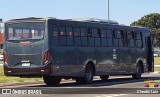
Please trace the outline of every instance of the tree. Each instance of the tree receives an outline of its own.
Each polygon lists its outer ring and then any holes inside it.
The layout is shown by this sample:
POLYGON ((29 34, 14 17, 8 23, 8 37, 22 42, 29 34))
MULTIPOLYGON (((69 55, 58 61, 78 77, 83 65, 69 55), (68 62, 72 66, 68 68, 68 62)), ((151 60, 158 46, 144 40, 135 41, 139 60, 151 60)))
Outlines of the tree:
POLYGON ((143 16, 142 18, 137 21, 136 21, 132 23, 131 22, 131 26, 138 26, 147 27, 153 32, 154 44, 155 46, 160 47, 160 14, 158 13, 151 13, 151 14, 143 16))

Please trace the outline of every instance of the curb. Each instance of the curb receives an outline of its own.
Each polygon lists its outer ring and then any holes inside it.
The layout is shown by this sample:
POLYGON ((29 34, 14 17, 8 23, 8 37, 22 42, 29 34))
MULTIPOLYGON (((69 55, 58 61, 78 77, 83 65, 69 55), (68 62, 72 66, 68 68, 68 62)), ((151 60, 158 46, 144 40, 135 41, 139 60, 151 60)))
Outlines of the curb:
POLYGON ((160 65, 154 65, 155 68, 160 68, 160 65))
MULTIPOLYGON (((25 82, 11 83, 4 83, 0 84, 0 88, 7 88, 7 86, 15 86, 26 85, 39 84, 44 84, 44 82, 43 81, 40 81, 36 82, 25 82)), ((151 74, 160 74, 160 72, 151 72, 153 73, 148 73, 151 74)), ((99 79, 99 77, 94 77, 94 79, 99 79)))
POLYGON ((40 82, 24 82, 12 83, 6 83, 0 84, 0 87, 11 86, 22 85, 35 84, 43 84, 45 82, 42 81, 38 81, 40 82))
MULTIPOLYGON (((27 86, 30 85, 37 84, 41 84, 39 85, 45 84, 44 81, 39 81, 37 82, 24 82, 10 83, 4 83, 0 84, 0 88, 3 87, 10 86, 14 86, 27 85, 27 86)), ((67 81, 62 79, 62 82, 66 82, 67 81)), ((69 82, 73 80, 68 80, 69 82)))
POLYGON ((160 74, 160 72, 156 71, 151 73, 149 74, 160 74))

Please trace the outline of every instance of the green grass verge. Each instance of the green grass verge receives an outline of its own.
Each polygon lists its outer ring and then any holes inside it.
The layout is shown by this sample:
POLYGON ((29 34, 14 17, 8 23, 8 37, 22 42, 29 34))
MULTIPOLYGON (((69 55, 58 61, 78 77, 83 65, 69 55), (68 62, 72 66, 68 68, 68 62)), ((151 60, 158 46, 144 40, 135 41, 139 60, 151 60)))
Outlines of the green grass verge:
POLYGON ((26 78, 12 77, 7 77, 5 76, 3 71, 3 67, 0 67, 0 83, 11 83, 24 82, 35 82, 42 81, 42 78, 26 78))
POLYGON ((160 57, 154 57, 154 64, 156 65, 160 65, 160 57))
POLYGON ((0 64, 3 64, 3 61, 0 61, 0 64))
POLYGON ((160 68, 154 68, 154 71, 156 71, 160 72, 160 68))
POLYGON ((4 53, 3 52, 3 49, 0 49, 0 54, 4 53))

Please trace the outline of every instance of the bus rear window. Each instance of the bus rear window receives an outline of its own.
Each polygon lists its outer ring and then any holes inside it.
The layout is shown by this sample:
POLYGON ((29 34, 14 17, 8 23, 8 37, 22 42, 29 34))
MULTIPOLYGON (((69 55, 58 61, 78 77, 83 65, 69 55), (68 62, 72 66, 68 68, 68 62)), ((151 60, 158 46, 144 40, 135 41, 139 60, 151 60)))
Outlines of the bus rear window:
POLYGON ((19 24, 15 24, 7 25, 7 33, 6 31, 7 39, 10 40, 21 40, 36 39, 42 39, 44 36, 44 23, 17 23, 19 24))
POLYGON ((26 39, 29 37, 29 29, 23 29, 23 38, 26 39))
POLYGON ((13 28, 9 28, 8 31, 8 37, 11 38, 13 37, 13 28))

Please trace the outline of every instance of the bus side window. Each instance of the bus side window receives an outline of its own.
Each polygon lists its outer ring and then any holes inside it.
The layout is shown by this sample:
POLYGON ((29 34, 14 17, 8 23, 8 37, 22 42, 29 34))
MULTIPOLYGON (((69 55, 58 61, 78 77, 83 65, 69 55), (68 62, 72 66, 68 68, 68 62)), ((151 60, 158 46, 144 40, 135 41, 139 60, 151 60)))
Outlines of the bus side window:
POLYGON ((59 39, 60 37, 60 45, 62 46, 66 46, 67 41, 65 28, 64 26, 60 26, 60 31, 59 35, 60 33, 59 39))
POLYGON ((113 34, 112 30, 107 30, 107 40, 108 46, 113 46, 113 40, 112 39, 113 37, 112 32, 113 34))
POLYGON ((14 33, 13 28, 9 28, 8 31, 9 29, 8 34, 8 39, 12 39, 14 36, 13 31, 14 33))
POLYGON ((128 44, 130 48, 131 46, 131 48, 135 47, 134 36, 134 32, 132 31, 127 31, 128 44))
POLYGON ((93 31, 92 32, 95 33, 93 34, 94 37, 95 38, 95 46, 101 46, 101 40, 100 40, 100 29, 92 29, 93 31), (94 34, 95 34, 95 35, 94 34))
POLYGON ((114 32, 113 35, 113 37, 114 47, 118 47, 118 43, 117 34, 117 30, 112 31, 114 32))
POLYGON ((81 46, 81 36, 80 38, 81 34, 80 29, 79 27, 75 27, 74 32, 75 30, 74 34, 75 38, 74 36, 75 42, 76 47, 77 46, 81 46))
POLYGON ((93 29, 89 28, 88 31, 88 40, 89 46, 94 46, 94 33, 95 33, 93 29))
POLYGON ((73 44, 73 32, 72 27, 66 27, 67 39, 67 44, 68 46, 72 46, 73 44))
POLYGON ((126 35, 125 42, 125 46, 128 47, 130 46, 130 39, 132 39, 132 35, 131 35, 130 31, 126 31, 126 35))
POLYGON ((118 41, 119 47, 123 47, 124 45, 124 32, 121 30, 122 31, 118 31, 117 34, 118 41))
POLYGON ((127 32, 125 29, 123 32, 123 37, 124 47, 128 47, 129 45, 128 46, 129 42, 128 44, 127 32))
POLYGON ((57 46, 58 44, 59 46, 59 40, 58 27, 55 25, 53 25, 53 40, 52 38, 53 45, 57 46))
POLYGON ((101 36, 102 46, 107 46, 107 30, 101 30, 101 36))
POLYGON ((140 48, 143 47, 142 37, 142 33, 138 31, 139 32, 135 32, 135 39, 136 47, 140 48))
POLYGON ((81 36, 82 46, 87 46, 88 45, 87 38, 87 29, 85 28, 81 28, 81 36))

